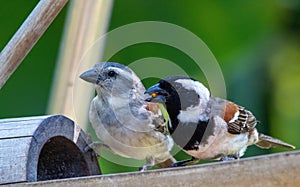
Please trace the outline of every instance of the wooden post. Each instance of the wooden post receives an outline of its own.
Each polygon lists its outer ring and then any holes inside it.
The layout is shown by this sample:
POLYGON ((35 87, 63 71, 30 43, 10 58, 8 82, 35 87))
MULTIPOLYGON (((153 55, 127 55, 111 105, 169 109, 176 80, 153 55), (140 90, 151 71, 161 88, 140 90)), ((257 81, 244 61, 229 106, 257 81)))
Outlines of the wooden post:
POLYGON ((63 37, 60 48, 60 54, 58 60, 50 97, 48 107, 48 114, 62 114, 76 121, 84 129, 86 129, 88 120, 88 111, 90 102, 94 93, 94 86, 79 79, 79 75, 90 68, 101 59, 101 54, 103 50, 103 42, 96 42, 106 31, 107 26, 109 22, 113 0, 90 0, 86 1, 80 0, 75 1, 71 1, 69 8, 63 37))
POLYGON ((6 82, 22 61, 34 45, 43 34, 67 2, 69 0, 41 0, 15 34, 6 46, 0 53, 0 90, 6 82))
POLYGON ((100 174, 100 170, 97 161, 96 154, 91 151, 85 152, 84 148, 91 142, 85 133, 71 120, 61 115, 57 115, 53 116, 46 116, 8 119, 0 120, 0 184, 27 182, 75 177, 100 174))

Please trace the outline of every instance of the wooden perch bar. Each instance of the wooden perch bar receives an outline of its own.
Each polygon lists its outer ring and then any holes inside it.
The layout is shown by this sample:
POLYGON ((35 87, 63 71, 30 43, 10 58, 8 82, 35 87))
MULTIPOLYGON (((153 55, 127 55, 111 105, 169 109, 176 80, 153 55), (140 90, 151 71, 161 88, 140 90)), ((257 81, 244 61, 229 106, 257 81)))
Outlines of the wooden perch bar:
POLYGON ((85 187, 102 186, 156 186, 160 187, 179 186, 203 186, 207 187, 218 186, 226 187, 243 186, 262 186, 266 187, 273 186, 282 186, 286 187, 291 186, 299 186, 300 182, 300 151, 292 151, 283 153, 247 158, 235 161, 225 162, 220 162, 177 168, 156 170, 143 173, 137 172, 121 174, 115 174, 77 178, 62 180, 57 180, 32 183, 24 183, 12 185, 10 186, 55 187, 59 187, 61 186, 68 187, 87 186, 85 187))
POLYGON ((6 82, 22 61, 32 48, 52 22, 67 2, 69 0, 41 0, 34 9, 18 30, 6 46, 0 53, 0 90, 6 82))

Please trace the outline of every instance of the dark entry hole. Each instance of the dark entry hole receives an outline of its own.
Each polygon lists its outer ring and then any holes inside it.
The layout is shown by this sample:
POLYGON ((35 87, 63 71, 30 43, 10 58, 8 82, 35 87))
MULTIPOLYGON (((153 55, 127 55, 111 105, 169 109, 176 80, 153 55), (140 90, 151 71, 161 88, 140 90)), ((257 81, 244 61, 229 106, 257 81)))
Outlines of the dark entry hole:
POLYGON ((82 153, 73 142, 61 136, 57 136, 50 139, 44 146, 39 156, 37 176, 37 181, 45 180, 58 179, 76 177, 85 176, 89 175, 89 172, 87 164, 84 158, 82 153))

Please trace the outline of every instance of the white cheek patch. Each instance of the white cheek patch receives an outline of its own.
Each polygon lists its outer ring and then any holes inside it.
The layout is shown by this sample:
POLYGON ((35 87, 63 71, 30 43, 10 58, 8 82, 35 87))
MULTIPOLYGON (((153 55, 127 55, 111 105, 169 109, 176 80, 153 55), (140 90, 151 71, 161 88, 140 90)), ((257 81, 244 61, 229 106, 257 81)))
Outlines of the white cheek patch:
POLYGON ((174 82, 180 83, 184 89, 188 90, 192 90, 196 92, 199 96, 199 105, 193 107, 191 106, 189 107, 185 110, 181 110, 177 118, 182 122, 186 123, 193 122, 195 122, 194 123, 199 121, 201 117, 201 114, 205 112, 210 96, 209 90, 201 83, 200 82, 189 79, 179 79, 174 82))
POLYGON ((183 87, 184 88, 188 90, 193 90, 199 95, 201 99, 205 100, 209 100, 210 94, 209 90, 201 83, 197 81, 195 81, 191 79, 179 79, 174 82, 180 83, 183 87))
POLYGON ((184 123, 193 123, 191 122, 197 123, 199 121, 199 117, 202 112, 202 110, 199 110, 199 106, 195 106, 197 107, 189 107, 185 110, 180 110, 180 112, 178 116, 177 115, 178 120, 184 123))

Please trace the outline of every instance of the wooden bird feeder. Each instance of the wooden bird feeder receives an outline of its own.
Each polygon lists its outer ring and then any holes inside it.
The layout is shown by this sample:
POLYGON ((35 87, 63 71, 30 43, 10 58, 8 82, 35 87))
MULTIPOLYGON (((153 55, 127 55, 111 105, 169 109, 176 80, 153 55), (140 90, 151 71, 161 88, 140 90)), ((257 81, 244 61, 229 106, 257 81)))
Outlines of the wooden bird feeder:
POLYGON ((51 116, 30 117, 22 118, 17 118, 0 120, 0 184, 28 182, 84 176, 95 175, 101 174, 95 154, 92 151, 84 152, 84 148, 88 145, 89 138, 87 136, 73 121, 66 117, 61 115, 55 115, 51 116))

